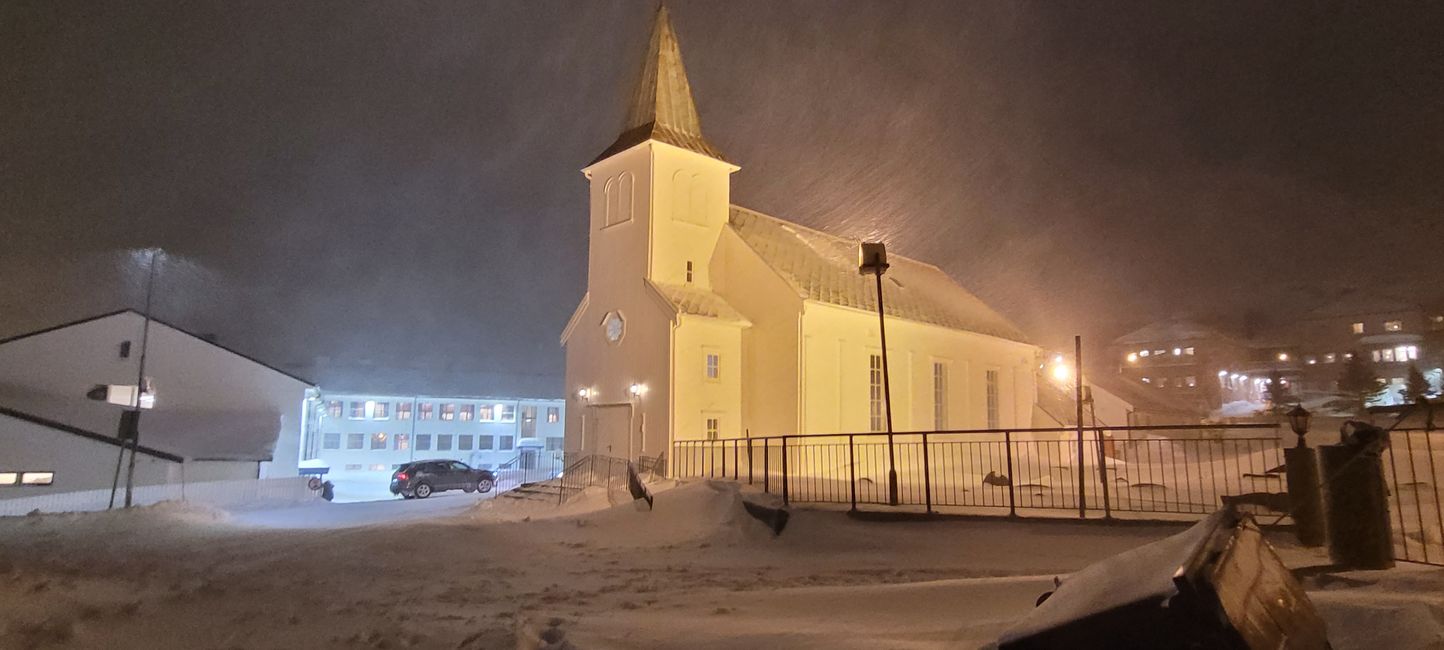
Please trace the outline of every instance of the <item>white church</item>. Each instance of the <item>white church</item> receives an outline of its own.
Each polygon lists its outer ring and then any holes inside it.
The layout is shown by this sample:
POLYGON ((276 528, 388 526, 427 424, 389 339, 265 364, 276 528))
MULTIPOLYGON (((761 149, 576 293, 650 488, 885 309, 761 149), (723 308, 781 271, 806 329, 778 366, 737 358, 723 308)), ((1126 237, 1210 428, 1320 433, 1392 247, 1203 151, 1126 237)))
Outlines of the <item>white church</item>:
MULTIPOLYGON (((588 288, 561 336, 566 355, 566 450, 633 459, 667 455, 674 441, 788 434, 827 434, 884 430, 883 375, 874 278, 858 274, 858 242, 804 227, 730 203, 730 176, 740 170, 704 137, 674 30, 664 7, 658 11, 640 78, 621 135, 582 171, 590 184, 588 288)), ((893 255, 883 283, 894 428, 899 432, 1032 426, 1040 352, 1017 328, 932 264, 893 255)))

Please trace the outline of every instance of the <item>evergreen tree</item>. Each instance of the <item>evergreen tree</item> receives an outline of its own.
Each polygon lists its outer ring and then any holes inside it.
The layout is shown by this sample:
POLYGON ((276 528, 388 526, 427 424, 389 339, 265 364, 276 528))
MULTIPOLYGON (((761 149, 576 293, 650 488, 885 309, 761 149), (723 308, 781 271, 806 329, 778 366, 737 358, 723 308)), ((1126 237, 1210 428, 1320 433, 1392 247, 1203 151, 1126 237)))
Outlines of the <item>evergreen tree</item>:
POLYGON ((1406 385, 1404 389, 1404 396, 1407 402, 1417 402, 1419 399, 1424 398, 1431 392, 1431 387, 1428 381, 1416 365, 1411 363, 1407 373, 1406 385))
POLYGON ((1383 383, 1376 373, 1374 366, 1361 354, 1355 350, 1344 363, 1338 382, 1337 399, 1329 403, 1331 407, 1345 409, 1357 414, 1364 413, 1367 402, 1379 394, 1383 387, 1383 383))

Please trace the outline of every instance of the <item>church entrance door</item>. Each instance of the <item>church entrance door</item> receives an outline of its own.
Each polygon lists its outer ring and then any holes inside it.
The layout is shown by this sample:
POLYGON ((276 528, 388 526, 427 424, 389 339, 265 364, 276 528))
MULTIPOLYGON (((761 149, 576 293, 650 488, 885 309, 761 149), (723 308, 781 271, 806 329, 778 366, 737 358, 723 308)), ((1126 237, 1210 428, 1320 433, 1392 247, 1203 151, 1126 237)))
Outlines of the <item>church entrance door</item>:
POLYGON ((588 443, 594 446, 589 449, 590 453, 631 460, 630 435, 632 423, 632 404, 615 404, 613 405, 596 405, 589 407, 590 422, 588 428, 591 433, 588 443))

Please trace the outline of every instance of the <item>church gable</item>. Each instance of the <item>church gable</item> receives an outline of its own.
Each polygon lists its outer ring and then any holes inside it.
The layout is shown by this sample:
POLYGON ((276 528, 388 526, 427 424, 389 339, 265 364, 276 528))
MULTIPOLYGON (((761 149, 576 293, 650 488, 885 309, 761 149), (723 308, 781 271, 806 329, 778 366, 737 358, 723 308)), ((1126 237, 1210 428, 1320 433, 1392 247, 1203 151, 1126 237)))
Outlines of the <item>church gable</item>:
MULTIPOLYGON (((857 268, 858 241, 823 233, 737 206, 732 206, 728 226, 774 270, 805 299, 873 312, 877 309, 875 284, 871 277, 859 275, 857 268)), ((890 255, 891 267, 884 279, 884 300, 886 313, 895 317, 1022 342, 1028 342, 1019 329, 935 266, 897 255, 890 255)))

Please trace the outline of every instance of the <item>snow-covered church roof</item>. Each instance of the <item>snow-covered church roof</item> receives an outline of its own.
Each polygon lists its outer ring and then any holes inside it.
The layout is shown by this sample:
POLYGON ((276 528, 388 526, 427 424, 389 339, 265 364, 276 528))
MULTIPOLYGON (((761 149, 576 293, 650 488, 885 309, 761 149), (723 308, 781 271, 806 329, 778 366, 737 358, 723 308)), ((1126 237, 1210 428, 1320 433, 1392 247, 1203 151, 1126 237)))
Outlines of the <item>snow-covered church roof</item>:
MULTIPOLYGON (((805 299, 873 312, 877 310, 875 278, 859 274, 857 265, 859 241, 828 234, 734 205, 731 209, 729 227, 805 299)), ((890 267, 884 276, 883 288, 885 313, 895 317, 1024 342, 1027 338, 1016 326, 965 289, 936 266, 894 254, 889 254, 890 267)))

